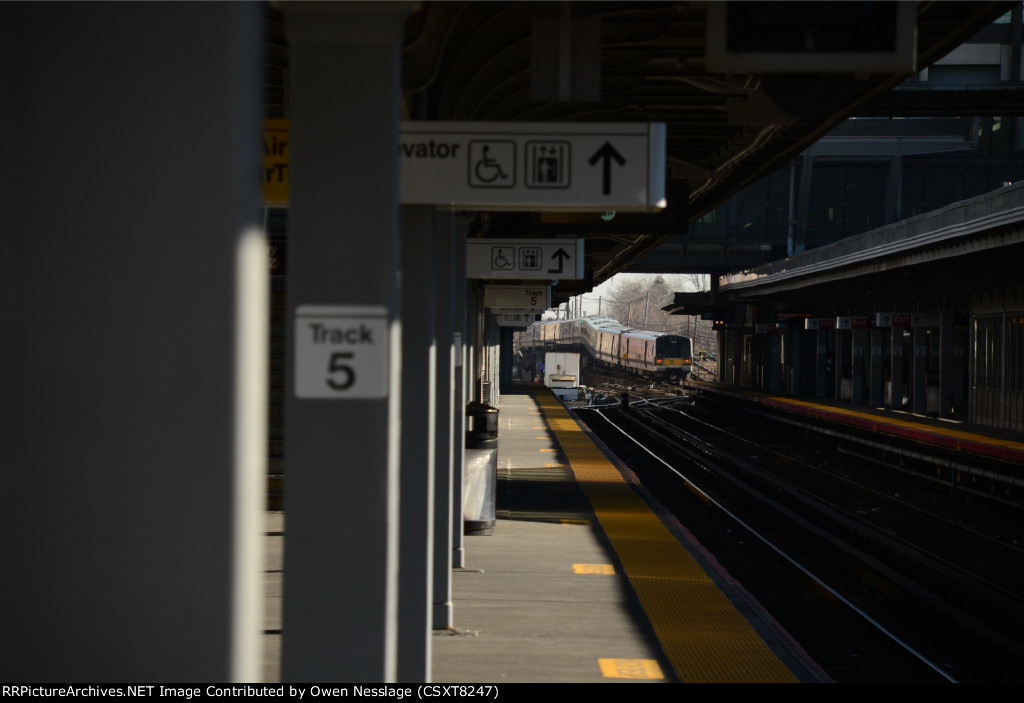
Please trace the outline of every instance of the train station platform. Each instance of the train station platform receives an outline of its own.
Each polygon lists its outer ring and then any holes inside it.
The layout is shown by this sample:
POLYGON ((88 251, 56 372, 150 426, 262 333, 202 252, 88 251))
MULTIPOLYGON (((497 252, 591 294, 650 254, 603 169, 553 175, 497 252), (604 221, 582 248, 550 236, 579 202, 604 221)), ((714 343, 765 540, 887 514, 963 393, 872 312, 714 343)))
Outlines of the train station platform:
MULTIPOLYGON (((779 682, 817 682, 829 680, 757 603, 695 542, 688 532, 644 493, 627 468, 616 466, 598 447, 595 441, 546 388, 522 383, 500 398, 496 529, 491 536, 465 536, 465 565, 453 574, 454 629, 432 633, 432 681, 439 683, 491 683, 699 682, 708 683, 779 682)), ((280 681, 281 597, 283 574, 284 524, 282 513, 267 513, 266 590, 264 681, 280 681)))
POLYGON ((914 441, 963 454, 1014 462, 1024 463, 1024 436, 1017 432, 883 408, 852 404, 848 402, 818 398, 796 398, 743 389, 731 385, 705 381, 688 381, 687 385, 692 388, 750 402, 795 414, 914 441))
POLYGON ((615 466, 547 389, 525 384, 500 397, 497 523, 493 536, 466 537, 466 567, 455 572, 453 590, 455 631, 434 633, 433 676, 435 682, 715 682, 719 683, 823 681, 827 678, 737 584, 733 582, 683 529, 648 499, 627 470, 615 466))

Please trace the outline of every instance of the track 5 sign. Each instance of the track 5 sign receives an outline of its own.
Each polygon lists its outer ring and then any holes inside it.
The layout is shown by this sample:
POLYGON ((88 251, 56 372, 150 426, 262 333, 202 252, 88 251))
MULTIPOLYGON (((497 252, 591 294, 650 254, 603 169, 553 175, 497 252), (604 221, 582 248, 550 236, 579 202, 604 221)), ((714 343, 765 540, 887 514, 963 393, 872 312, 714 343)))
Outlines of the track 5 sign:
POLYGON ((379 399, 387 396, 387 381, 389 334, 387 310, 382 306, 342 306, 302 305, 297 307, 295 315, 295 394, 298 399, 379 399))

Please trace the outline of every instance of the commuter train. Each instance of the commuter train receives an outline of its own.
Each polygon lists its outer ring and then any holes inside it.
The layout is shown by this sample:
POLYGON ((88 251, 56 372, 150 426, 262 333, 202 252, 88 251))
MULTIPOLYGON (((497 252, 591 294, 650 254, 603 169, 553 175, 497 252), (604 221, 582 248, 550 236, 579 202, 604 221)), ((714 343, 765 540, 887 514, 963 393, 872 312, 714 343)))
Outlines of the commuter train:
POLYGON ((635 375, 649 376, 659 380, 683 380, 690 374, 692 362, 691 339, 678 335, 668 334, 629 327, 609 318, 590 316, 576 319, 557 320, 535 323, 523 332, 521 345, 526 348, 539 349, 571 346, 581 348, 596 365, 626 371, 635 375))

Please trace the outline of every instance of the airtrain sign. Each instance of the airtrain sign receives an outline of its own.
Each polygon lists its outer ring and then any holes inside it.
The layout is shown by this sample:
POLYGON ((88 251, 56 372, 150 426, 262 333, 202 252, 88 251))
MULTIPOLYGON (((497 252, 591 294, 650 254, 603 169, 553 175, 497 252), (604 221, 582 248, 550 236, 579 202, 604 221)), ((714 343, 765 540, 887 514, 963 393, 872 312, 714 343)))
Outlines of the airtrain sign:
POLYGON ((404 205, 429 205, 470 210, 655 211, 665 208, 666 125, 658 123, 490 123, 468 122, 403 122, 399 149, 400 171, 400 202, 404 205))

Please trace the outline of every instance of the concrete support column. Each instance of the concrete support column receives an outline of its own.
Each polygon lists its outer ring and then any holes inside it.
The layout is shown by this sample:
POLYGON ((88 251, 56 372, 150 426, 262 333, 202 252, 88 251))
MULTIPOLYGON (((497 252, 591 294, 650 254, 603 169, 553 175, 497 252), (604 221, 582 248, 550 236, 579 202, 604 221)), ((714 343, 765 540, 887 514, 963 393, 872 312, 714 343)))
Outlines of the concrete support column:
MULTIPOLYGON (((286 409, 288 465, 282 679, 289 681, 395 681, 397 676, 400 410, 402 330, 398 319, 399 222, 397 149, 399 129, 400 48, 407 3, 283 3, 289 43, 290 79, 290 188, 288 325, 293 362, 290 366, 286 409), (338 324, 380 325, 378 333, 363 336, 350 349, 355 378, 372 378, 374 387, 355 397, 297 397, 296 378, 304 361, 298 349, 313 347, 310 324, 298 329, 300 306, 352 310, 369 323, 350 323, 346 317, 338 324)), ((333 361, 323 369, 301 369, 304 374, 322 373, 342 387, 353 378, 336 371, 333 361)))
POLYGON ((0 656, 4 682, 215 682, 260 680, 262 646, 262 510, 266 501, 267 315, 267 255, 259 221, 261 7, 250 3, 0 3, 0 131, 7 137, 0 172, 0 375, 0 425, 4 486, 0 492, 3 628, 0 656))
POLYGON ((400 534, 398 682, 428 682, 431 670, 432 602, 435 501, 436 411, 441 408, 436 385, 437 361, 435 288, 439 287, 434 276, 440 262, 435 263, 434 212, 433 207, 404 207, 402 211, 401 236, 402 374, 402 417, 399 526, 400 534))
POLYGON ((869 371, 869 395, 868 402, 873 407, 880 407, 884 405, 884 336, 885 330, 881 328, 874 328, 869 331, 870 350, 869 371))
POLYGON ((926 414, 928 409, 927 400, 927 372, 929 351, 927 329, 915 326, 912 330, 912 344, 913 352, 911 372, 912 378, 911 405, 913 413, 926 414))
POLYGON ((434 494, 433 593, 432 597, 431 624, 432 629, 445 629, 452 627, 452 569, 453 565, 452 534, 452 486, 454 459, 462 453, 456 450, 455 417, 460 410, 456 398, 457 376, 459 369, 456 365, 461 350, 456 347, 457 342, 455 330, 457 311, 454 301, 458 290, 464 286, 464 281, 455 276, 455 241, 453 215, 450 211, 437 210, 434 216, 434 232, 433 243, 437 270, 438 294, 436 299, 438 352, 437 359, 437 431, 434 494))

